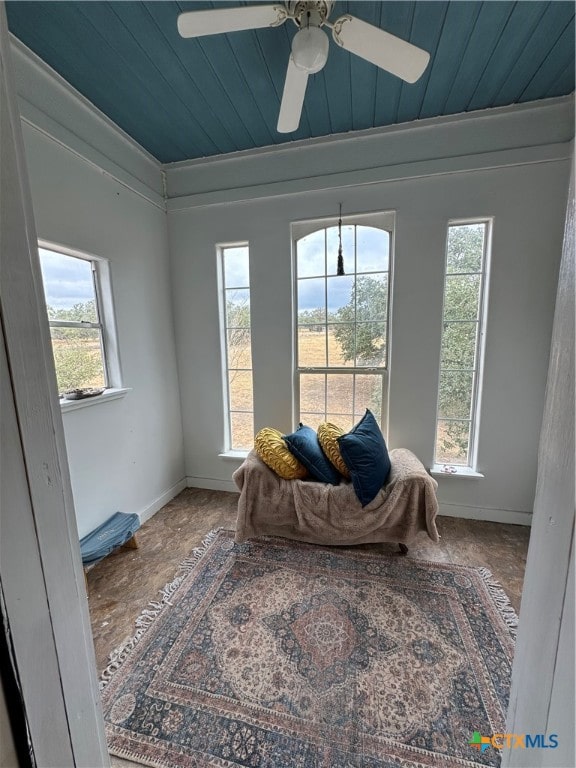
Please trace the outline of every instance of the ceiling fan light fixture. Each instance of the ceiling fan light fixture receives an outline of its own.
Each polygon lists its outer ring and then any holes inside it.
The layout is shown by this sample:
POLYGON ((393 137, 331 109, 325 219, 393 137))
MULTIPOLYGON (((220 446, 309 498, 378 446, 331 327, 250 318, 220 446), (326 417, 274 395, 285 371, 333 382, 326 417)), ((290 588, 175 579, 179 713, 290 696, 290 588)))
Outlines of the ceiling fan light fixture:
POLYGON ((309 74, 313 74, 321 70, 324 66, 327 60, 329 49, 329 39, 325 33, 319 28, 315 26, 309 26, 299 30, 294 37, 292 43, 292 55, 295 67, 309 74))

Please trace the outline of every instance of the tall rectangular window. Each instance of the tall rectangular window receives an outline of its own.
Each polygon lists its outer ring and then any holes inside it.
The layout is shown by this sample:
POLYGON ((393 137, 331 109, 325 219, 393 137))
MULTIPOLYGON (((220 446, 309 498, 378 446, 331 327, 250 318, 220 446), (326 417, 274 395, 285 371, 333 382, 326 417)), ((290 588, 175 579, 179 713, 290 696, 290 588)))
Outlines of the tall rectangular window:
POLYGON ((73 255, 40 246, 39 252, 44 291, 47 308, 58 387, 60 393, 77 389, 105 388, 110 386, 109 366, 106 351, 106 335, 102 317, 101 286, 101 260, 82 255, 73 255))
POLYGON ((479 398, 480 399, 487 268, 490 237, 490 221, 457 221, 449 224, 448 231, 444 294, 443 323, 435 453, 435 463, 457 472, 457 466, 475 469, 479 398))
MULTIPOLYGON (((341 232, 345 275, 337 275, 337 261, 339 234, 337 225, 318 227, 296 240, 296 372, 299 403, 298 419, 315 429, 323 421, 330 421, 348 431, 364 414, 369 407, 381 425, 384 413, 383 405, 387 386, 390 249, 392 216, 378 215, 358 217, 358 223, 348 220, 341 232)), ((300 225, 294 225, 296 234, 300 225)))
POLYGON ((248 450, 253 447, 254 433, 250 306, 249 266, 249 249, 247 245, 220 247, 222 295, 222 307, 224 354, 224 375, 226 387, 227 427, 226 450, 248 450))

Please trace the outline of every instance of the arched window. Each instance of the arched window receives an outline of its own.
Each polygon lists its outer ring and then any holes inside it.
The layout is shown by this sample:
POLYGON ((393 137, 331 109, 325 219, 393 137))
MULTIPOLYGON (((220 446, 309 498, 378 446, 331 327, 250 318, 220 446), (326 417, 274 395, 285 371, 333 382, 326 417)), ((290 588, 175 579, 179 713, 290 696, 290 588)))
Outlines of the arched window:
POLYGON ((295 359, 297 420, 315 428, 323 421, 330 421, 348 431, 370 408, 385 432, 386 420, 389 319, 390 265, 393 214, 374 214, 347 219, 341 230, 344 275, 337 275, 339 238, 338 225, 334 223, 321 227, 311 222, 293 225, 295 234, 296 308, 295 359))

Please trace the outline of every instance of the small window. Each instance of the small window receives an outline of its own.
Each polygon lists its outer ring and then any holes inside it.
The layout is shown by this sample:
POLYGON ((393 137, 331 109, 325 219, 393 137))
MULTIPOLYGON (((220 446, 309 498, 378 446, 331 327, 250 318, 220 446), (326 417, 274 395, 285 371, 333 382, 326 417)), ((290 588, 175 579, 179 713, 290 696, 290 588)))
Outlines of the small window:
POLYGON ((223 362, 225 386, 226 429, 225 450, 247 450, 252 449, 254 438, 253 390, 251 343, 250 297, 249 274, 249 250, 247 245, 220 247, 221 284, 222 308, 221 314, 223 331, 223 362))
POLYGON ((296 268, 296 367, 297 419, 314 428, 324 421, 332 421, 347 431, 370 409, 385 432, 387 389, 390 257, 393 214, 368 214, 349 218, 340 231, 334 223, 313 229, 313 224, 294 224, 296 268), (337 274, 340 238, 342 242, 344 274, 337 274))
POLYGON ((452 222, 448 228, 447 251, 445 277, 439 391, 435 453, 435 463, 456 472, 458 467, 475 469, 478 426, 478 412, 480 399, 486 291, 486 277, 490 231, 490 221, 452 222))
POLYGON ((40 246, 39 253, 59 393, 74 389, 91 388, 106 388, 112 386, 110 368, 106 353, 107 332, 103 322, 102 304, 100 295, 105 261, 78 254, 72 254, 40 246))

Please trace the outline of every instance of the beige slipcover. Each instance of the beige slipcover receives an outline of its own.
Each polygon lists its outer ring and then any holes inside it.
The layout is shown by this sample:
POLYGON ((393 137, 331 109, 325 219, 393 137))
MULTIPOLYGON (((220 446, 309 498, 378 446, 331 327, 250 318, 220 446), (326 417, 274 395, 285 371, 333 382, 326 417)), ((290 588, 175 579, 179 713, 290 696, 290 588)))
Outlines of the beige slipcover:
POLYGON ((425 531, 435 543, 439 540, 435 519, 438 509, 436 494, 437 484, 414 454, 405 448, 390 451, 391 470, 388 482, 369 505, 362 507, 356 496, 351 482, 342 480, 338 486, 307 480, 283 480, 267 467, 253 449, 232 477, 240 492, 235 541, 239 542, 264 535, 279 536, 312 543, 332 545, 344 545, 377 542, 409 543, 419 531, 425 531))

